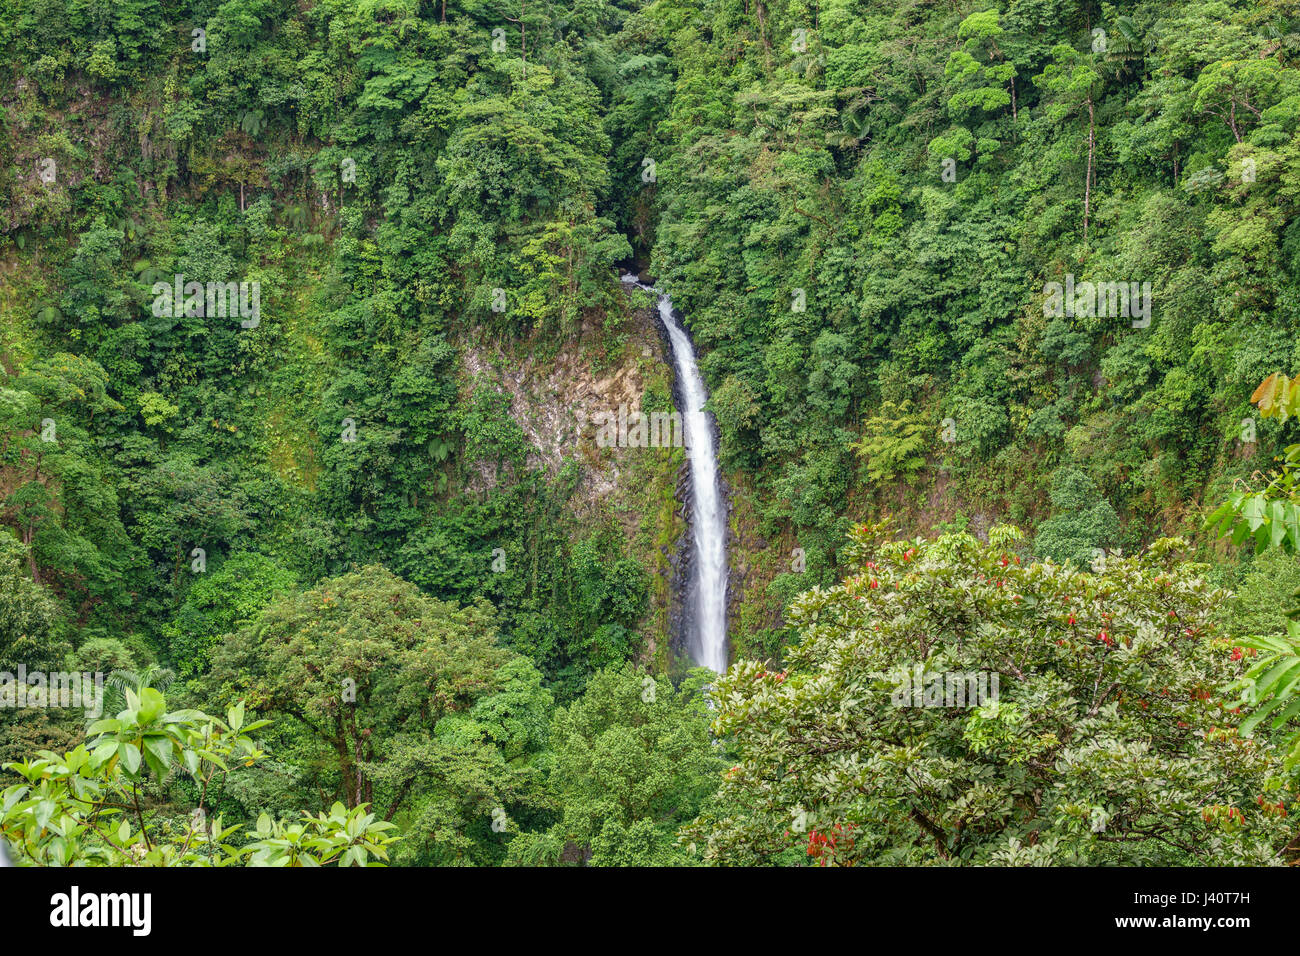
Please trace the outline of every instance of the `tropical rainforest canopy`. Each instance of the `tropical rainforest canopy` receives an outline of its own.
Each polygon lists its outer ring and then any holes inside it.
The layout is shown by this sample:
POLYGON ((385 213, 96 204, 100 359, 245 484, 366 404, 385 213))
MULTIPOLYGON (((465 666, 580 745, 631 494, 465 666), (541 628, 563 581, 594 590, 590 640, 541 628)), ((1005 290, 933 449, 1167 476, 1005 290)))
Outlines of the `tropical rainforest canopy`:
POLYGON ((40 864, 501 865, 1275 865, 1294 862, 1300 754, 1299 466, 1300 262, 1300 1, 1242 0, 5 0, 0 28, 0 832, 15 862, 40 864), (671 413, 676 379, 650 295, 619 279, 635 271, 670 295, 699 353, 729 506, 728 673, 694 667, 681 642, 689 449, 599 443, 590 422, 625 407, 671 413), (57 675, 100 675, 99 706, 55 706, 57 675), (950 701, 951 676, 978 674, 979 700, 950 701))

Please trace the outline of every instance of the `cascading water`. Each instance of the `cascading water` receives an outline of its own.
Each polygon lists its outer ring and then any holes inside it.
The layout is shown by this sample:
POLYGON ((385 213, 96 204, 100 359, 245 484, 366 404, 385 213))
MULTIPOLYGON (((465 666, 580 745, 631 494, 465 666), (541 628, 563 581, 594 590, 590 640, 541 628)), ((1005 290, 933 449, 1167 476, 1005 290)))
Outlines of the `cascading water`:
MULTIPOLYGON (((669 295, 659 293, 658 310, 668 334, 678 381, 684 436, 692 487, 691 523, 693 542, 692 576, 688 590, 689 612, 685 616, 688 649, 694 662, 720 673, 727 667, 726 605, 727 577, 727 513, 721 489, 713 427, 709 415, 704 409, 708 395, 698 367, 692 342, 675 317, 669 295)), ((621 279, 648 291, 657 291, 636 281, 636 277, 626 273, 621 279)))

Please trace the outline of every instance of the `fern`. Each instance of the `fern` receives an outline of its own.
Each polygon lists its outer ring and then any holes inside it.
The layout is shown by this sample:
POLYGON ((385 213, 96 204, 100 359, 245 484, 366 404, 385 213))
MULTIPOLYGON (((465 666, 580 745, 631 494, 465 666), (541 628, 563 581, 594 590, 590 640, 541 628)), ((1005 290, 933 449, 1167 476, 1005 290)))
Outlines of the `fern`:
POLYGON ((905 401, 898 405, 888 401, 883 404, 879 414, 865 422, 863 439, 850 447, 865 461, 868 480, 875 482, 892 481, 900 472, 909 475, 923 468, 926 463, 925 450, 930 429, 921 415, 912 413, 910 402, 905 401))

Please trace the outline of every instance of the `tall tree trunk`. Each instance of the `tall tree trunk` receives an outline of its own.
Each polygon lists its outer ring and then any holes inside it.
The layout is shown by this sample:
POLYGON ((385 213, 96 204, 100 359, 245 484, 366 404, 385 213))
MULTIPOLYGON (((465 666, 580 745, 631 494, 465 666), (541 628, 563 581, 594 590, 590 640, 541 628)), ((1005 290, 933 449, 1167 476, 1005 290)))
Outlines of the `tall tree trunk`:
POLYGON ((516 19, 514 18, 506 17, 507 21, 520 24, 521 33, 521 59, 523 64, 522 75, 525 80, 527 72, 526 61, 526 30, 524 21, 526 13, 526 0, 521 0, 521 6, 520 17, 516 19))
POLYGON ((1090 96, 1087 101, 1089 119, 1088 148, 1088 155, 1085 186, 1085 208, 1083 224, 1083 236, 1086 248, 1087 244, 1090 214, 1090 199, 1091 183, 1095 146, 1095 120, 1094 105, 1090 96))
POLYGON ((342 713, 337 713, 335 717, 335 735, 333 743, 339 758, 340 784, 344 799, 347 803, 349 809, 355 808, 360 802, 359 795, 354 789, 353 782, 355 775, 360 773, 360 768, 355 765, 352 754, 348 746, 348 735, 342 713))
POLYGON ((38 567, 31 544, 33 537, 33 531, 34 525, 29 523, 23 532, 23 541, 27 548, 27 552, 29 567, 33 582, 37 584, 41 583, 38 567))

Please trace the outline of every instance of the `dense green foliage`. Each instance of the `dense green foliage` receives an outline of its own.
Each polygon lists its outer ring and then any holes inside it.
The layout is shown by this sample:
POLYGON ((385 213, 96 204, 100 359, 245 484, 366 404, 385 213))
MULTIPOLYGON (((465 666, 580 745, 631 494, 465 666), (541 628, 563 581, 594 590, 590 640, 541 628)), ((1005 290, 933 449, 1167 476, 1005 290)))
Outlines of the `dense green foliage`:
MULTIPOLYGON (((1113 543, 1131 551, 1163 529, 1200 531, 1184 506, 1212 485, 1211 501, 1278 441, 1278 427, 1265 421, 1243 441, 1248 396, 1263 376, 1294 361, 1300 264, 1296 168, 1300 158, 1300 10, 1291 2, 1092 3, 1052 0, 928 5, 836 0, 828 3, 661 0, 651 8, 677 80, 669 114, 659 126, 661 216, 655 266, 706 351, 727 461, 755 476, 766 535, 791 523, 804 550, 838 551, 847 524, 893 502, 856 495, 854 450, 873 452, 873 474, 915 487, 893 510, 919 511, 908 500, 1033 522, 1050 516, 1053 475, 1063 466, 1090 477, 1121 520, 1113 543), (1074 280, 1151 283, 1149 319, 1045 314, 1046 284, 1074 280), (923 452, 904 446, 912 420, 928 426, 923 452), (927 471, 911 465, 918 452, 930 458, 927 471), (953 484, 933 484, 939 463, 953 484)), ((1049 553, 1065 556, 1064 528, 1050 535, 1049 553)))
POLYGON ((218 5, 114 4, 111 15, 78 3, 10 6, 0 24, 14 96, 6 98, 6 234, 24 275, 10 284, 26 303, 2 345, 19 370, 4 384, 5 522, 33 546, 33 562, 95 634, 133 633, 187 676, 202 673, 212 639, 231 631, 277 589, 377 560, 440 597, 470 602, 485 596, 502 608, 505 629, 571 697, 594 668, 590 646, 609 647, 606 662, 637 651, 647 583, 602 526, 564 526, 574 476, 554 482, 526 463, 526 436, 502 410, 500 394, 459 381, 458 351, 470 329, 556 341, 574 332, 584 311, 621 309, 608 267, 630 249, 599 208, 612 189, 598 75, 612 80, 610 54, 594 40, 626 15, 604 5, 530 12, 529 60, 492 49, 492 31, 510 11, 492 4, 455 6, 436 17, 414 5, 254 1, 218 5), (156 316, 153 282, 180 274, 189 282, 259 282, 261 314, 252 322, 211 315, 156 316), (238 577, 236 607, 215 610, 212 598, 238 577), (106 107, 103 115, 75 109, 84 91, 106 107), (491 573, 496 548, 506 552, 508 574, 491 573), (487 466, 500 476, 486 488, 472 480, 487 466), (36 175, 46 157, 54 162, 51 183, 36 175), (506 310, 491 307, 495 287, 505 290, 506 310), (206 30, 203 51, 190 26, 206 30))
POLYGON ((1300 5, 1294 0, 965 0, 949 4, 847 0, 7 0, 0 20, 0 670, 105 673, 105 718, 67 707, 0 705, 2 832, 23 862, 184 864, 675 865, 709 863, 1262 863, 1282 860, 1300 717, 1300 642, 1285 616, 1300 585, 1295 429, 1300 332, 1300 5), (669 625, 680 597, 679 450, 599 449, 583 429, 604 403, 668 409, 672 391, 648 303, 619 286, 625 266, 656 276, 698 345, 732 508, 731 673, 693 671, 669 625), (898 708, 888 687, 914 664, 929 673, 998 671, 1004 699, 987 707, 898 708), (1054 310, 1052 284, 1123 283, 1129 297, 1054 310), (869 548, 862 527, 889 514, 913 541, 869 548))
POLYGON ((555 757, 551 778, 564 818, 543 834, 530 834, 511 843, 511 858, 521 863, 557 862, 566 846, 590 847, 587 865, 681 865, 691 861, 677 844, 677 828, 695 818, 704 800, 716 790, 723 761, 709 740, 709 716, 702 690, 705 672, 699 672, 677 690, 669 683, 625 669, 597 674, 581 700, 557 712, 549 734, 555 757))
POLYGON ((1215 631, 1210 613, 1220 598, 1175 551, 1178 541, 1162 540, 1140 558, 1114 559, 1096 576, 1049 563, 1022 564, 1011 549, 1018 532, 992 528, 987 545, 963 533, 931 541, 876 543, 866 527, 853 535, 855 573, 834 588, 807 592, 791 609, 802 639, 790 652, 788 670, 777 675, 753 662, 738 663, 719 683, 717 729, 736 744, 738 763, 726 775, 720 800, 743 808, 716 818, 705 815, 691 833, 708 859, 729 863, 760 863, 799 848, 822 864, 918 864, 932 862, 1019 865, 1073 864, 1186 865, 1201 862, 1260 864, 1280 861, 1290 830, 1283 812, 1287 796, 1280 751, 1265 740, 1243 738, 1216 690, 1245 667, 1215 631), (923 674, 999 673, 1001 693, 977 707, 899 705, 895 690, 918 666, 923 674))
POLYGON ((27 782, 4 789, 0 829, 22 861, 48 866, 88 865, 219 866, 247 864, 273 866, 367 865, 369 861, 386 859, 392 824, 377 821, 360 806, 349 812, 340 803, 319 814, 303 813, 301 821, 283 822, 260 816, 252 833, 239 834, 240 826, 224 827, 220 816, 208 821, 205 801, 213 779, 228 773, 230 763, 252 764, 266 756, 249 735, 267 722, 245 723, 242 702, 231 709, 225 721, 193 710, 166 712, 163 694, 146 687, 139 697, 129 692, 126 708, 115 717, 98 721, 88 730, 95 738, 63 755, 45 751, 29 762, 10 765, 27 782), (161 785, 172 775, 172 765, 181 766, 199 789, 197 805, 187 821, 146 818, 139 792, 146 777, 161 785))

